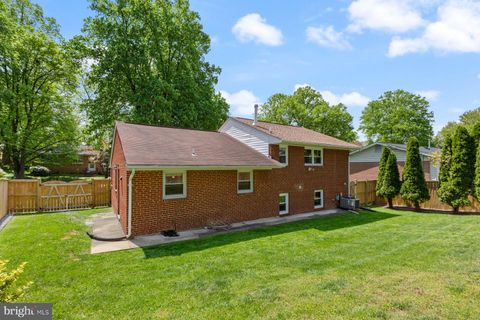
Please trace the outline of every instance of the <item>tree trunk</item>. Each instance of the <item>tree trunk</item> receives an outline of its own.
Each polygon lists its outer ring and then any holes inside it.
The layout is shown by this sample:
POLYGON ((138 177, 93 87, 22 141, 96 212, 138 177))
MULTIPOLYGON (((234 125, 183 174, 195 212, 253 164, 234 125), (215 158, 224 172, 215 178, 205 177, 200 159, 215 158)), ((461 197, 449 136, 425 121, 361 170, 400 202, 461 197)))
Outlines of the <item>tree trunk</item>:
POLYGON ((393 199, 391 198, 389 198, 387 199, 388 205, 389 208, 393 208, 393 199))
POLYGON ((459 211, 459 207, 453 207, 453 213, 457 214, 459 211))
POLYGON ((418 202, 414 202, 414 207, 415 211, 418 211, 416 212, 420 211, 420 203, 418 202))
POLYGON ((15 160, 13 164, 15 179, 23 179, 25 175, 25 164, 23 160, 15 160))

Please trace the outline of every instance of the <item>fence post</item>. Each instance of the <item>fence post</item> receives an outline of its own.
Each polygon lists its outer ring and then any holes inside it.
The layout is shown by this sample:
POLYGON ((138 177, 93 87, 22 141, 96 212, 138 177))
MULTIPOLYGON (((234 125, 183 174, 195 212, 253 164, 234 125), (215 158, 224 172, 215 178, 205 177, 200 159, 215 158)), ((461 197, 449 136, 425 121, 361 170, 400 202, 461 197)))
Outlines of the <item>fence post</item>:
POLYGON ((41 208, 40 207, 41 197, 40 184, 41 180, 36 180, 36 185, 37 183, 36 190, 36 211, 39 212, 41 208))

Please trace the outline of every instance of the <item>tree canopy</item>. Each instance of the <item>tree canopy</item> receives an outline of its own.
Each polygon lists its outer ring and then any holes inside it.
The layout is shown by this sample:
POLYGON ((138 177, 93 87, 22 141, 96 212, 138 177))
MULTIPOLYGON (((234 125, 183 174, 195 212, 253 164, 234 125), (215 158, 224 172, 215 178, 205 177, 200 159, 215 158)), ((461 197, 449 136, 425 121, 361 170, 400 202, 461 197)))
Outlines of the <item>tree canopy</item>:
POLYGON ((370 142, 406 143, 410 137, 416 137, 421 145, 427 145, 433 136, 433 130, 432 125, 434 118, 433 112, 429 110, 430 106, 429 102, 424 98, 419 95, 402 90, 395 91, 387 91, 379 98, 368 103, 367 107, 363 110, 361 118, 360 130, 364 132, 370 142))
POLYGON ((446 137, 449 135, 453 137, 455 131, 458 126, 464 126, 473 137, 478 140, 480 137, 480 107, 472 110, 467 111, 460 115, 458 122, 454 121, 450 121, 438 132, 433 141, 435 146, 442 147, 446 137))
POLYGON ((78 121, 75 115, 73 99, 77 84, 78 66, 71 57, 59 33, 59 28, 54 19, 45 17, 40 7, 26 0, 5 0, 0 3, 0 141, 3 151, 4 162, 13 166, 16 178, 23 178, 26 167, 40 158, 57 154, 71 154, 77 151, 78 121))
POLYGON ((228 115, 228 104, 215 90, 220 69, 206 61, 205 56, 210 50, 210 37, 203 32, 198 13, 190 10, 188 0, 137 0, 133 1, 117 0, 90 0, 90 7, 95 15, 86 19, 82 30, 84 35, 75 38, 74 43, 80 51, 80 56, 90 69, 85 80, 86 96, 83 105, 88 120, 90 133, 99 137, 110 134, 115 120, 190 128, 208 129, 213 130, 218 128, 228 115))
POLYGON ((285 124, 302 126, 309 129, 328 135, 347 141, 353 141, 357 139, 357 135, 352 124, 353 118, 348 112, 346 106, 340 103, 335 105, 331 105, 325 101, 319 92, 309 86, 297 88, 292 95, 278 93, 271 96, 266 103, 261 106, 259 116, 260 120, 270 121, 285 124))

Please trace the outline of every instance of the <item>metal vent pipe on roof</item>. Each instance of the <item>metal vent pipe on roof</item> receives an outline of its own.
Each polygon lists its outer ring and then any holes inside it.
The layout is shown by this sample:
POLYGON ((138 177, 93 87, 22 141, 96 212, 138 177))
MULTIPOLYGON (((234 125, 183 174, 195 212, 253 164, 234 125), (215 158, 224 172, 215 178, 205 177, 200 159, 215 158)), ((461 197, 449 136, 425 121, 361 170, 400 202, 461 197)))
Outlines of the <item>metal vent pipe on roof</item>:
POLYGON ((254 107, 254 118, 253 125, 256 125, 257 124, 258 108, 258 104, 255 104, 254 107))

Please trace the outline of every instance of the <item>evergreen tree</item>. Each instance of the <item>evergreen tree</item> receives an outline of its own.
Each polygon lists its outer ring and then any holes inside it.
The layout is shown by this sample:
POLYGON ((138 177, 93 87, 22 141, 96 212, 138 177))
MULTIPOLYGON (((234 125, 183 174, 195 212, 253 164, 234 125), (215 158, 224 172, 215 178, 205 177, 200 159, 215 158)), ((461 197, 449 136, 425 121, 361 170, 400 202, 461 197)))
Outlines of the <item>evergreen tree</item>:
POLYGON ((423 170, 422 161, 419 151, 419 145, 418 141, 415 137, 411 137, 408 142, 407 149, 406 163, 405 164, 403 174, 403 181, 400 192, 402 198, 405 200, 413 203, 416 211, 420 210, 420 203, 430 199, 428 188, 426 184, 423 170))
POLYGON ((475 143, 473 138, 464 127, 461 126, 456 129, 452 142, 452 155, 449 173, 447 181, 442 183, 438 191, 439 196, 442 201, 452 206, 454 212, 458 212, 459 208, 471 204, 467 197, 472 193, 475 171, 475 143))
POLYGON ((384 147, 382 151, 381 160, 380 158, 376 187, 376 195, 380 197, 385 197, 382 193, 383 179, 385 172, 385 167, 390 154, 391 153, 392 153, 389 147, 384 147))
POLYGON ((474 194, 477 199, 480 199, 480 144, 477 148, 476 161, 475 169, 474 194))
POLYGON ((442 148, 440 165, 439 178, 439 188, 444 182, 448 181, 451 163, 452 151, 452 140, 450 135, 447 135, 446 137, 442 148))
POLYGON ((390 152, 388 159, 384 168, 384 173, 383 177, 381 193, 387 200, 389 208, 393 208, 393 198, 399 194, 401 187, 400 177, 398 169, 397 160, 395 153, 390 152))

